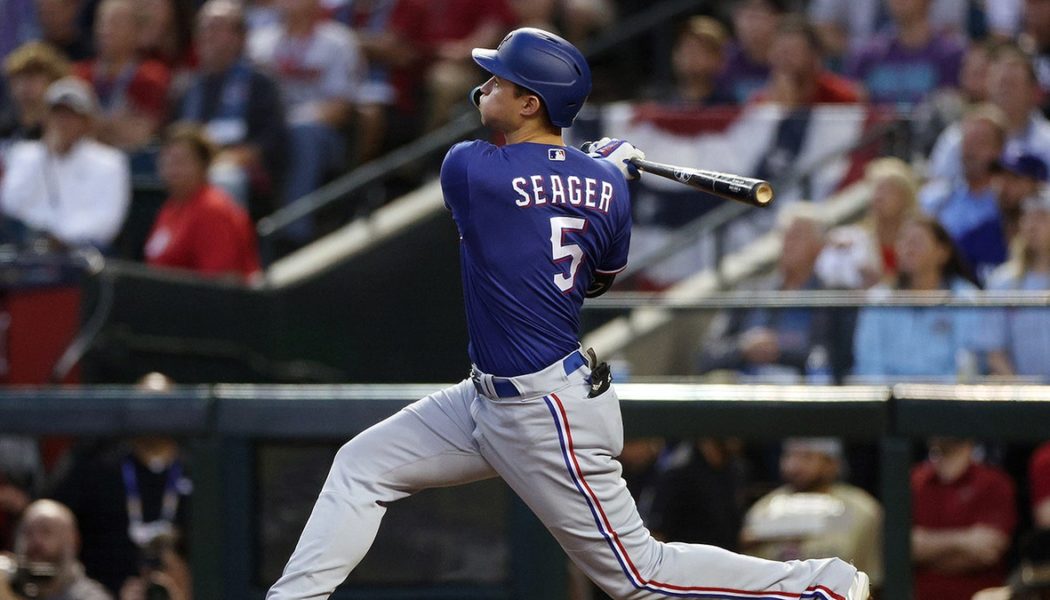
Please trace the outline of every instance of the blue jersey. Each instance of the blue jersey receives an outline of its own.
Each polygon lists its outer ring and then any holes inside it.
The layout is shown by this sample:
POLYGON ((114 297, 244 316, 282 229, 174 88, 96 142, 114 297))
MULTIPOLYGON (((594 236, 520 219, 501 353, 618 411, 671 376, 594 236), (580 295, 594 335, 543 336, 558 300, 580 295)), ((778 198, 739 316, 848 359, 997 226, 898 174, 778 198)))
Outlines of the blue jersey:
POLYGON ((631 226, 629 193, 623 176, 613 164, 590 157, 575 148, 528 143, 498 147, 483 141, 458 143, 449 150, 441 169, 441 183, 446 205, 451 211, 460 235, 462 276, 470 342, 468 351, 471 361, 486 373, 508 377, 538 371, 578 348, 580 312, 585 294, 596 273, 616 273, 626 267, 631 226))

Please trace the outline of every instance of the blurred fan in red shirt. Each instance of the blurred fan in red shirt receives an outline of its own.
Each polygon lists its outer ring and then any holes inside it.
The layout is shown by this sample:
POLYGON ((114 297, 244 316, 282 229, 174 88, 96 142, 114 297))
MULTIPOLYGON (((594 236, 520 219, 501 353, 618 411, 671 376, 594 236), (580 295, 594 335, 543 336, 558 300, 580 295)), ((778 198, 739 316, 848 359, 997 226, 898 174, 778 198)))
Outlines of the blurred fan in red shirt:
POLYGON ((158 170, 169 191, 169 196, 159 212, 145 247, 146 262, 151 265, 188 269, 206 275, 238 274, 248 277, 260 271, 256 236, 247 212, 222 190, 208 182, 208 169, 216 149, 198 125, 174 124, 168 131, 158 161, 158 170))

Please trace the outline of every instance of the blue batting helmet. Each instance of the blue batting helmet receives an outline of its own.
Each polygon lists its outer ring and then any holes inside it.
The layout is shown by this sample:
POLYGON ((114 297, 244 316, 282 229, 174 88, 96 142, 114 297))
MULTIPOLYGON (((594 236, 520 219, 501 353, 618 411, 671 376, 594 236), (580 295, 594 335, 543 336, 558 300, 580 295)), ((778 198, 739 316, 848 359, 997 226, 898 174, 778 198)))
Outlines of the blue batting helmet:
MULTIPOLYGON (((561 37, 537 28, 520 28, 509 33, 495 50, 476 48, 472 51, 473 60, 488 72, 526 88, 540 97, 544 104, 552 124, 558 127, 569 127, 591 91, 591 74, 586 60, 577 48, 561 37)), ((476 106, 480 97, 476 90, 470 94, 476 106)))

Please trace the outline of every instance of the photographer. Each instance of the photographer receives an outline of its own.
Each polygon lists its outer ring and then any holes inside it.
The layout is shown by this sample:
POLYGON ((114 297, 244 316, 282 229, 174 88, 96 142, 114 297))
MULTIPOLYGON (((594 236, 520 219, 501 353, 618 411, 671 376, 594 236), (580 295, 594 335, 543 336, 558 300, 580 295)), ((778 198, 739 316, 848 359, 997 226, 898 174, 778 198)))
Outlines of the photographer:
POLYGON ((39 500, 26 507, 15 538, 15 556, 0 555, 0 600, 38 599, 43 600, 111 600, 111 597, 101 585, 85 576, 83 568, 76 558, 79 542, 75 519, 70 510, 62 504, 49 500, 39 500))
MULTIPOLYGON (((54 489, 54 497, 64 502, 76 515, 84 542, 80 558, 88 572, 114 595, 126 600, 164 598, 186 599, 191 593, 192 586, 189 569, 184 560, 192 483, 186 472, 182 449, 176 440, 168 436, 143 434, 123 441, 77 463, 54 489), (162 596, 158 587, 166 587, 167 594, 162 596)), ((138 387, 144 391, 162 393, 170 391, 171 380, 159 373, 150 373, 139 380, 138 387)))

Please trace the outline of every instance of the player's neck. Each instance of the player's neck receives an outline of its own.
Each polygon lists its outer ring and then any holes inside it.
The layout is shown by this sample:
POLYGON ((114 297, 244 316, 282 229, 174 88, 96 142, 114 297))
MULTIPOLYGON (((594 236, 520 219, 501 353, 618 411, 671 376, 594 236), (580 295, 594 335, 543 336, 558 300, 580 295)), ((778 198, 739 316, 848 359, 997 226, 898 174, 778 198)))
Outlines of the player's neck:
POLYGON ((538 127, 523 127, 514 131, 505 133, 506 144, 532 143, 563 146, 565 145, 560 129, 553 129, 538 127))

